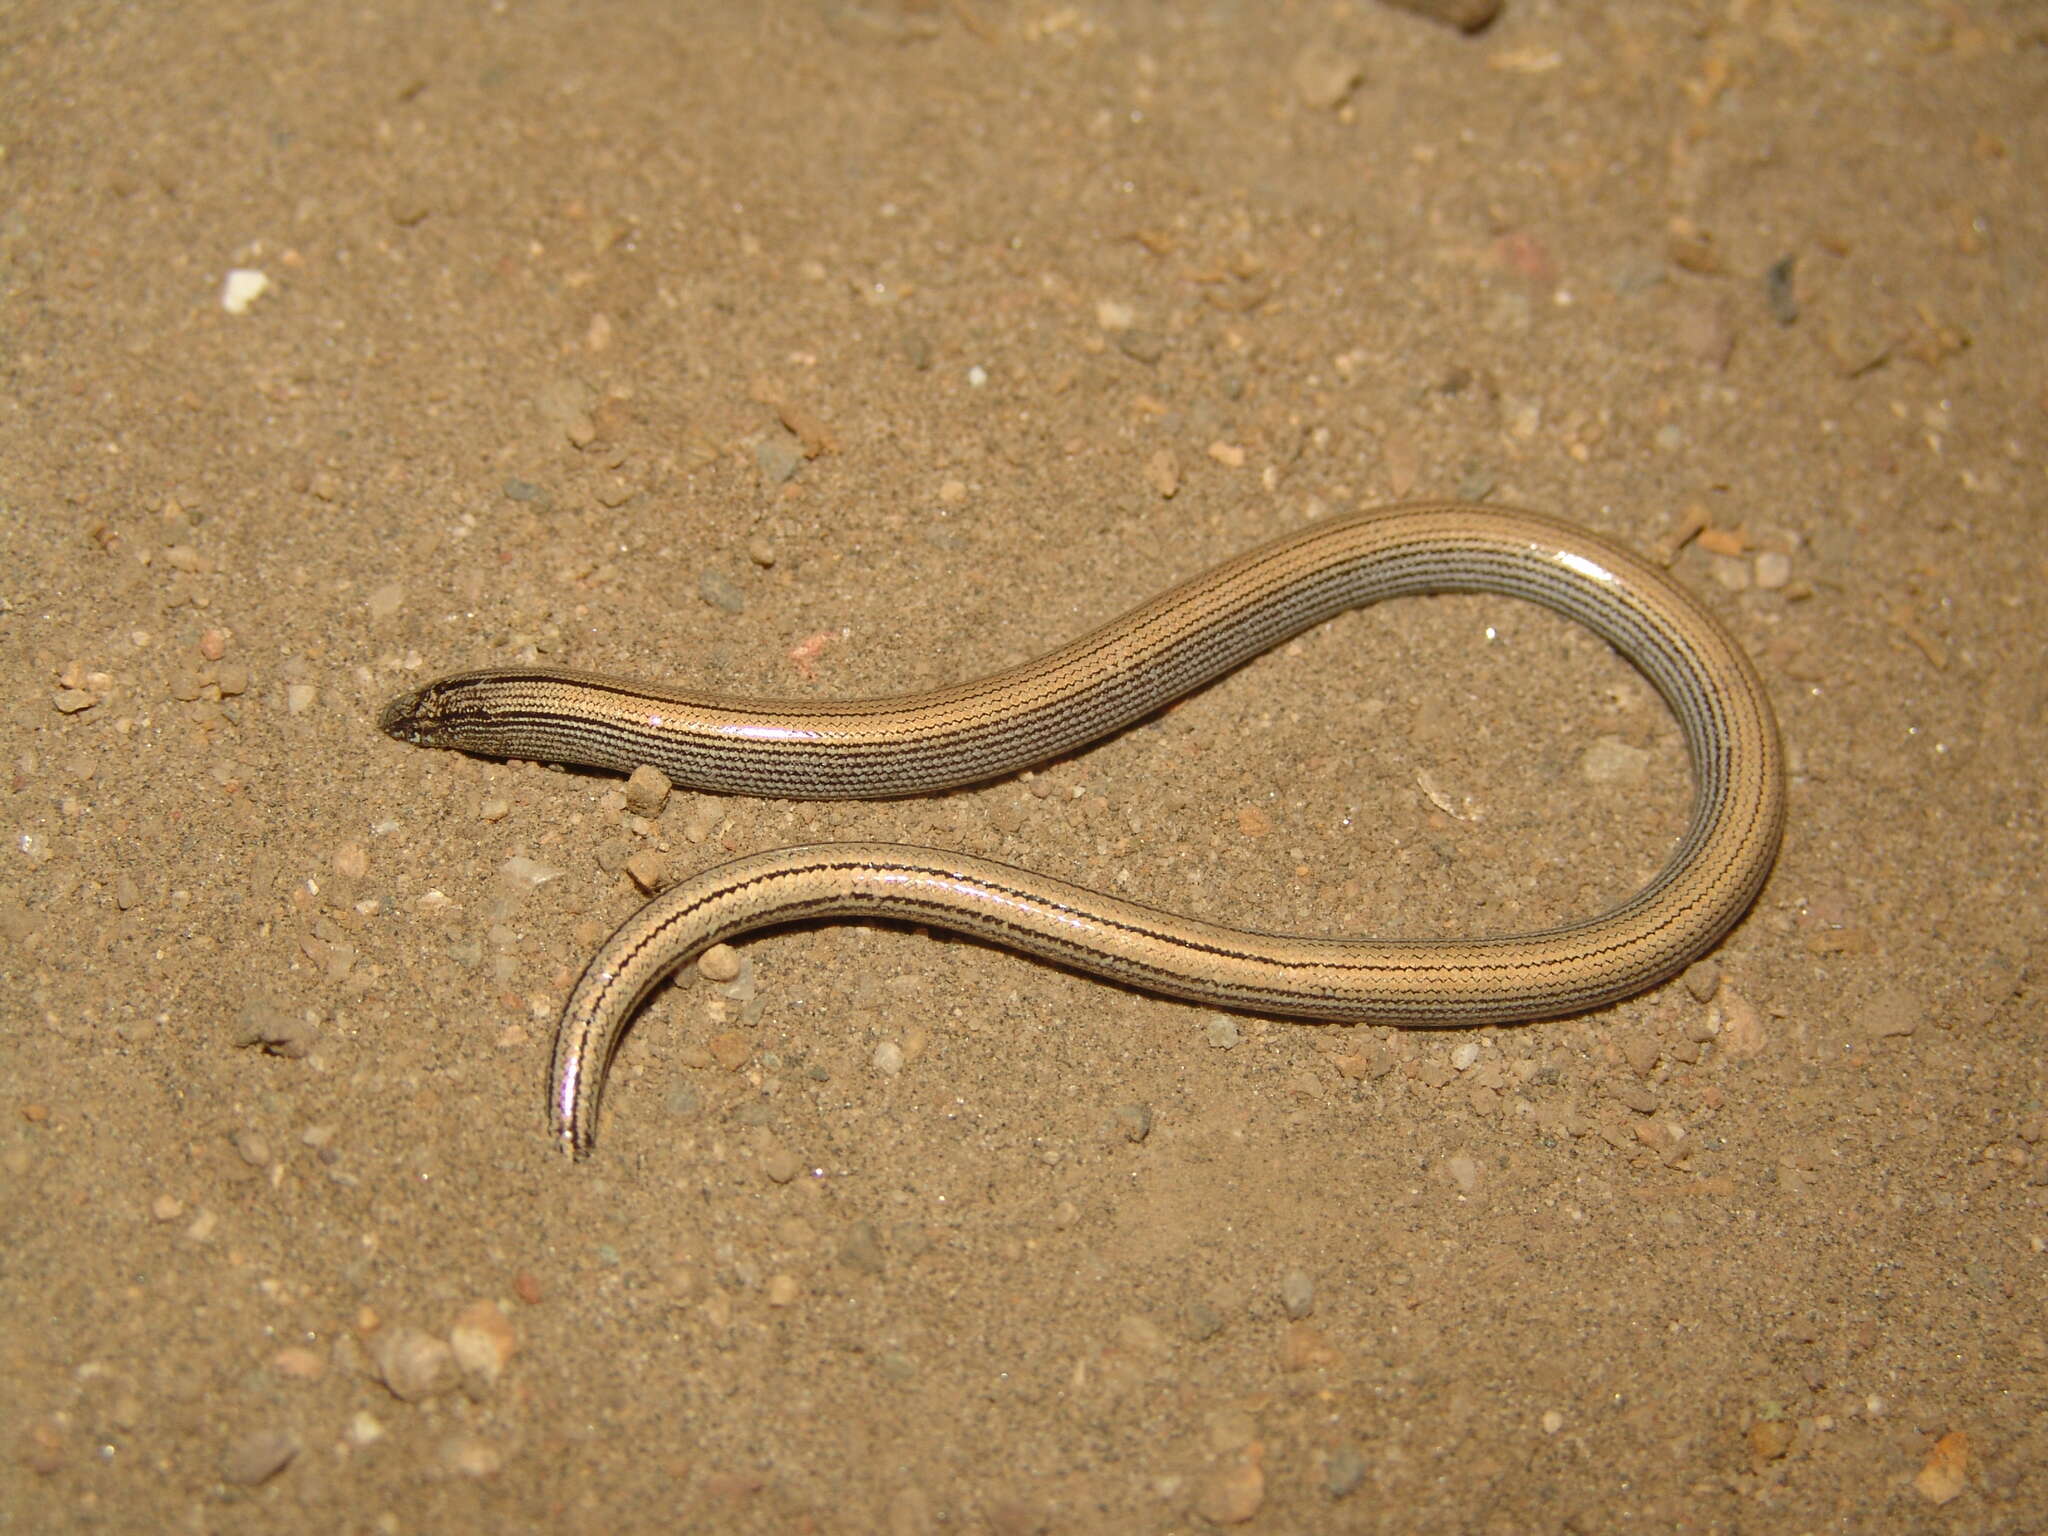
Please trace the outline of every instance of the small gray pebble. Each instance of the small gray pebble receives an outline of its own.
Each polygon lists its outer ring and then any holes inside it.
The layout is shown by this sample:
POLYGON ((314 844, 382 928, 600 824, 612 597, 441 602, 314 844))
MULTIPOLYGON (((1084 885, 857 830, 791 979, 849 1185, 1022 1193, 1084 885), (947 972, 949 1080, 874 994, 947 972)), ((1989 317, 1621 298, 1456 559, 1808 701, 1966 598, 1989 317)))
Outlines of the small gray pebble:
POLYGON ((1325 1488, 1333 1499, 1344 1499, 1358 1488, 1366 1475, 1367 1465, 1356 1449, 1350 1446, 1342 1446, 1330 1455, 1325 1467, 1325 1488))
POLYGON ((1210 1014, 1204 1026, 1205 1036, 1209 1045, 1217 1049, 1232 1049, 1240 1043, 1241 1032, 1236 1021, 1226 1015, 1210 1014))
POLYGON ((879 1234, 872 1222, 860 1221, 848 1228, 838 1252, 840 1262, 859 1272, 871 1275, 881 1275, 885 1265, 879 1234))
POLYGON ((785 437, 771 437, 757 444, 755 451, 756 461, 764 479, 771 484, 781 484, 791 479, 803 461, 802 447, 793 439, 785 437))
POLYGON ((1788 254, 1770 266, 1765 273, 1765 287, 1767 303, 1773 317, 1781 326, 1791 326, 1799 320, 1800 310, 1794 280, 1796 256, 1788 254))
POLYGON ((746 606, 744 596, 730 578, 717 569, 707 569, 701 573, 699 581, 699 594, 705 602, 729 614, 741 614, 746 606))
POLYGON ((1218 1309, 1206 1301, 1196 1301, 1187 1308, 1186 1322, 1189 1335, 1198 1342, 1213 1338, 1223 1330, 1226 1320, 1218 1309))
POLYGON ((1284 1307, 1291 1318, 1301 1319, 1310 1315, 1314 1308, 1314 1288, 1312 1279, 1305 1271, 1298 1268, 1289 1271, 1282 1279, 1281 1295, 1284 1307))
POLYGON ((1132 1143, 1140 1143, 1146 1139, 1152 1126, 1152 1112, 1149 1106, 1141 1103, 1131 1103, 1119 1107, 1116 1113, 1117 1123, 1125 1138, 1132 1143))

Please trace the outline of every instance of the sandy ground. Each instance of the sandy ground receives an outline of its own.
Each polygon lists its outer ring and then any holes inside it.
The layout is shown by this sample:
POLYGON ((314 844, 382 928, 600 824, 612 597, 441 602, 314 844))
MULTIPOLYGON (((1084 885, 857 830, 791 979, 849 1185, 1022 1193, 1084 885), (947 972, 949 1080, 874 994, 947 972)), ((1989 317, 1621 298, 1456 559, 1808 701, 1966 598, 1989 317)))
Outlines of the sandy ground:
POLYGON ((0 1017, 0 1522, 10 1530, 637 1531, 2039 1531, 2048 1527, 2048 1074, 2041 1049, 2048 600, 2048 17, 2036 3, 1516 0, 1477 37, 1378 4, 430 5, 18 5, 0 11, 0 1017), (974 850, 1220 919, 1309 932, 1497 932, 1581 916, 1635 888, 1667 852, 1689 796, 1677 729, 1642 680, 1588 634, 1506 599, 1416 599, 1337 620, 1153 721, 1034 775, 923 802, 821 806, 676 797, 655 821, 626 810, 618 779, 406 748, 373 728, 382 701, 441 670, 526 658, 818 697, 923 686, 1023 658, 1259 539, 1337 510, 1430 494, 1540 506, 1662 555, 1758 658, 1784 720, 1793 819, 1769 889, 1705 970, 1590 1018, 1417 1035, 1222 1017, 921 932, 832 925, 752 941, 740 981, 660 992, 621 1052, 596 1158, 570 1167, 542 1134, 553 1017, 593 944, 641 900, 623 866, 651 851, 674 873, 788 841, 879 836, 974 850), (268 281, 229 312, 231 270, 268 281))

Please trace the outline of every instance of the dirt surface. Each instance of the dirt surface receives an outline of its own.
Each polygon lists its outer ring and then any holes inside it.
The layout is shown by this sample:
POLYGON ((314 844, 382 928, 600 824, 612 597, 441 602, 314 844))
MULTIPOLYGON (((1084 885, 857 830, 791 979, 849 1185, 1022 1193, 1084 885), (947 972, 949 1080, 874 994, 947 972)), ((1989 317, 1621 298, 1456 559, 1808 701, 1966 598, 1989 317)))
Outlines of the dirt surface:
POLYGON ((1517 1, 1475 37, 1377 4, 17 6, 0 13, 0 1011, 0 1523, 13 1530, 1122 1531, 2039 1531, 2048 1527, 2048 1072, 2041 1053, 2048 600, 2048 21, 2036 4, 1517 1), (831 837, 964 848, 1229 922, 1311 932, 1504 932, 1587 914, 1635 889, 1668 852, 1689 795, 1677 728, 1640 677, 1585 632, 1507 599, 1421 599, 1345 616, 1146 724, 1036 774, 926 801, 820 806, 676 796, 643 820, 613 778, 406 748, 375 731, 380 704, 441 670, 523 658, 815 697, 921 687, 1023 658, 1260 539, 1339 510, 1431 494, 1548 508, 1670 561, 1758 659, 1784 721, 1793 811, 1782 859, 1758 906, 1703 969, 1596 1016, 1520 1028, 1414 1034, 1218 1016, 923 932, 830 925, 750 941, 739 980, 659 992, 621 1051, 595 1159, 571 1167, 542 1132, 553 1019, 589 951, 642 899, 626 872, 831 837))

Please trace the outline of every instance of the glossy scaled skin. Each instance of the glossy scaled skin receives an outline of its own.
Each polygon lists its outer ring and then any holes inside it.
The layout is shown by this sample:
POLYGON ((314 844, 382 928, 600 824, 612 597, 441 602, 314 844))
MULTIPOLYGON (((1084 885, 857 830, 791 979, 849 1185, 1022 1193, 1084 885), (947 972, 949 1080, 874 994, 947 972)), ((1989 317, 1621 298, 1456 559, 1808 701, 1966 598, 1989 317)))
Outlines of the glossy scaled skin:
POLYGON ((1525 598, 1585 622, 1645 673, 1681 720, 1697 786, 1691 824, 1669 864, 1641 893, 1592 919, 1532 935, 1423 941, 1281 937, 1227 929, 961 854, 887 844, 836 844, 759 853, 699 874, 651 901, 604 944, 571 997, 558 1031, 549 1114, 555 1135, 579 1157, 589 1151, 608 1062, 634 1010, 660 979, 713 943, 771 925, 815 918, 896 918, 961 932, 1148 990, 1263 1014, 1423 1025, 1472 1025, 1557 1016, 1601 1006, 1665 980, 1715 943, 1752 903, 1777 854, 1785 808, 1778 729, 1755 669, 1716 620, 1659 570, 1581 530, 1535 514, 1447 502, 1379 510, 1325 521, 1239 556, 1039 659, 980 680, 924 693, 865 701, 739 700, 567 671, 495 668, 451 675, 391 702, 380 724, 402 740, 492 755, 628 770, 650 762, 680 786, 795 799, 898 796, 982 782, 1061 755, 1132 722, 1346 608, 1422 591, 1489 591, 1525 598))

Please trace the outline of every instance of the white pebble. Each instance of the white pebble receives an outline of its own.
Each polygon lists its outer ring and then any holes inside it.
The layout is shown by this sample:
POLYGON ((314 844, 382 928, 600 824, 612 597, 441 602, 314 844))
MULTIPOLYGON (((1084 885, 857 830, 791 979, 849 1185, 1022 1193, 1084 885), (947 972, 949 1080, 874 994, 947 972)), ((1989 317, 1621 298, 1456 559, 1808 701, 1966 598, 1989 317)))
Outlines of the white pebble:
POLYGON ((877 1072, 892 1077, 900 1073, 904 1064, 904 1054, 902 1048, 894 1042, 884 1040, 875 1047, 872 1057, 872 1065, 877 1072))
POLYGON ((524 856, 512 856, 500 868, 500 878, 505 886, 515 891, 531 889, 561 877, 565 872, 561 869, 524 856))
POLYGON ((1467 1041, 1456 1046, 1450 1056, 1450 1065, 1458 1072, 1465 1072, 1476 1063, 1480 1054, 1480 1045, 1474 1041, 1467 1041))
POLYGON ((252 269, 231 269, 224 280, 221 299, 223 310, 234 315, 244 315, 253 304, 270 287, 270 281, 263 271, 252 269))

